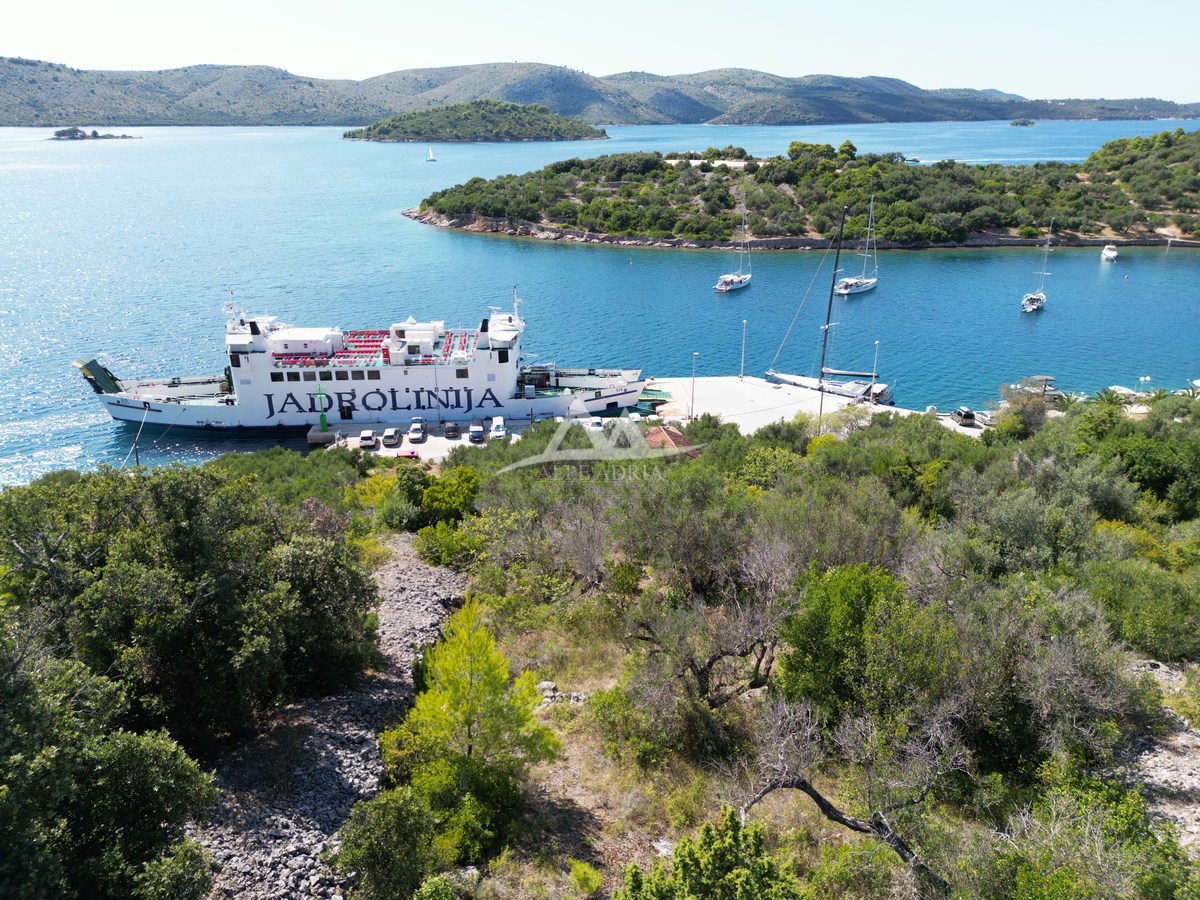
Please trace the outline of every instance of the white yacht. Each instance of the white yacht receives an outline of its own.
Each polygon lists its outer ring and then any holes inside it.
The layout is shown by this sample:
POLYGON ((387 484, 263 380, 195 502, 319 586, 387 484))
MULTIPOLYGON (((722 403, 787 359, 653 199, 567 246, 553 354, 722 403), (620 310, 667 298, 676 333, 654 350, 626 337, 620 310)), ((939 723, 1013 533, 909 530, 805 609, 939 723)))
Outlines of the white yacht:
POLYGON ((1044 290, 1045 277, 1050 274, 1046 269, 1053 225, 1052 219, 1048 230, 1044 247, 1041 271, 1035 274, 1039 274, 1039 283, 1035 291, 1026 294, 1022 299, 1021 308, 1023 312, 1037 312, 1043 308, 1047 300, 1044 290))
POLYGON ((845 277, 837 281, 833 289, 835 294, 844 295, 860 293, 873 289, 877 285, 878 279, 878 266, 876 242, 874 235, 873 212, 873 195, 870 202, 867 232, 862 256, 863 260, 862 272, 856 276, 845 277), (872 274, 868 275, 868 265, 870 265, 872 274))
POLYGON ((739 264, 737 272, 724 274, 719 276, 713 290, 719 293, 724 293, 746 287, 750 285, 752 276, 750 271, 749 256, 749 251, 747 243, 747 216, 745 206, 743 205, 741 241, 739 247, 739 264))
POLYGON ((1113 244, 1109 244, 1104 246, 1101 252, 1101 257, 1102 261, 1113 262, 1117 261, 1119 254, 1117 247, 1113 244))

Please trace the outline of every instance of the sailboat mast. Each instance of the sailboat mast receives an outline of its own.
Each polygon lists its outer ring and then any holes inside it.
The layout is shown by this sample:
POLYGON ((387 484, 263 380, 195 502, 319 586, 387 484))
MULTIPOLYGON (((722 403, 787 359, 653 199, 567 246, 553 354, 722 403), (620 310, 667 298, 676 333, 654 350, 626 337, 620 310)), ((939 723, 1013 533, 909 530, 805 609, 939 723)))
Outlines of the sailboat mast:
POLYGON ((818 376, 818 384, 823 383, 830 321, 834 296, 834 288, 837 282, 838 269, 845 221, 848 206, 844 206, 842 212, 838 231, 837 244, 827 307, 827 313, 825 322, 819 371, 818 376))
MULTIPOLYGON (((866 239, 863 251, 863 263, 862 272, 860 277, 866 279, 868 261, 872 258, 873 224, 873 210, 874 198, 872 194, 870 201, 868 225, 866 239)), ((875 272, 878 268, 876 260, 875 272)))

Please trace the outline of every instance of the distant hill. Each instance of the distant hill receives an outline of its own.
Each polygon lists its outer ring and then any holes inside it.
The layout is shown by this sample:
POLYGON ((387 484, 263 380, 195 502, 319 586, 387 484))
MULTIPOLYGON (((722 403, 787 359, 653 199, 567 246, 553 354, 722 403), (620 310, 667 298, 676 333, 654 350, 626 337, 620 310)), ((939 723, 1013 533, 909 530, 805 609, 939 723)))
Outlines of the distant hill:
POLYGON ((408 112, 482 99, 541 105, 558 114, 577 117, 592 125, 698 123, 731 124, 789 124, 1037 118, 1180 118, 1200 116, 1200 103, 1182 104, 1153 99, 1099 100, 1031 100, 996 90, 947 89, 925 90, 895 78, 849 78, 825 75, 786 78, 752 70, 726 69, 670 77, 634 71, 598 78, 576 70, 536 63, 500 63, 399 71, 360 81, 307 78, 265 66, 200 65, 161 71, 88 71, 48 62, 0 57, 0 126, 263 125, 361 125, 408 112))
POLYGON ((559 115, 539 104, 524 105, 492 100, 476 100, 466 103, 452 104, 384 119, 365 128, 348 131, 342 136, 347 139, 388 142, 449 142, 564 141, 608 139, 604 130, 591 127, 578 118, 559 115))

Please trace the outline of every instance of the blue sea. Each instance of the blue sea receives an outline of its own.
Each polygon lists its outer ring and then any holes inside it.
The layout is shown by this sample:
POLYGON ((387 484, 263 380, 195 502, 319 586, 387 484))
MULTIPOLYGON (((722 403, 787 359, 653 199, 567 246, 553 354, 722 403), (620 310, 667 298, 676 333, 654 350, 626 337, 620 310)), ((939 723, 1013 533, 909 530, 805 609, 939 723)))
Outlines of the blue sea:
MULTIPOLYGON (((515 285, 528 320, 525 350, 564 364, 640 366, 653 375, 686 375, 698 351, 698 375, 737 374, 745 321, 747 370, 816 371, 831 261, 821 251, 755 252, 753 287, 724 297, 710 290, 715 277, 737 263, 731 253, 563 244, 448 232, 415 223, 401 215, 429 193, 472 178, 525 172, 562 158, 637 150, 690 150, 733 143, 761 156, 782 153, 791 141, 854 142, 860 151, 899 152, 926 162, 946 158, 972 162, 1078 161, 1109 139, 1179 127, 1194 131, 1200 122, 1043 122, 1025 129, 999 122, 780 127, 647 126, 610 128, 607 142, 435 145, 431 164, 424 145, 347 143, 331 128, 102 128, 138 137, 128 141, 54 142, 49 129, 0 129, 0 483, 22 483, 51 470, 130 462, 135 429, 107 418, 70 362, 95 354, 120 376, 215 373, 223 370, 223 304, 230 299, 250 313, 267 312, 298 324, 381 327, 409 316, 475 324, 491 305, 508 306, 515 285)), ((1050 256, 1046 311, 1034 316, 1019 313, 1019 298, 1036 286, 1040 250, 894 251, 880 254, 880 287, 836 304, 828 364, 847 369, 869 368, 878 343, 878 368, 903 407, 985 405, 1007 381, 1048 373, 1066 390, 1092 391, 1112 384, 1177 388, 1200 375, 1200 251, 1162 247, 1122 249, 1118 264, 1100 264, 1098 249, 1056 250, 1050 256)), ((271 445, 263 439, 217 439, 171 430, 139 441, 141 463, 194 462, 227 450, 271 445)))

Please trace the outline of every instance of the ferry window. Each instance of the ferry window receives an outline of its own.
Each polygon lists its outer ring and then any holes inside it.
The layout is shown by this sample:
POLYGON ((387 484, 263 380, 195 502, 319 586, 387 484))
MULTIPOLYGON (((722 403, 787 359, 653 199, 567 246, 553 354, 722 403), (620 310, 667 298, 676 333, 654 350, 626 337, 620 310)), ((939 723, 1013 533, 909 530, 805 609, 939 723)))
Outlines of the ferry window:
POLYGON ((487 382, 496 382, 496 377, 495 373, 489 373, 487 376, 487 382))
POLYGON ((465 379, 469 377, 469 370, 466 368, 456 368, 456 377, 461 379, 465 379))
POLYGON ((284 381, 284 374, 281 372, 274 372, 270 373, 271 382, 280 382, 284 381))
POLYGON ((300 380, 300 373, 296 372, 287 372, 287 381, 291 382, 300 380))
POLYGON ((407 344, 407 353, 410 355, 420 355, 420 346, 417 344, 407 344))
POLYGON ((240 356, 235 353, 231 353, 229 358, 231 367, 240 367, 240 356))
POLYGON ((332 372, 327 370, 323 370, 318 373, 320 381, 328 381, 332 380, 333 376, 332 372))
POLYGON ((348 380, 349 375, 348 371, 344 370, 337 370, 335 373, 336 380, 348 380))
POLYGON ((306 371, 302 373, 304 381, 316 381, 316 373, 311 371, 306 371))
POLYGON ((381 373, 377 370, 368 370, 366 374, 368 380, 380 380, 381 373))
POLYGON ((364 380, 364 372, 361 370, 352 370, 350 374, 352 380, 364 380))
POLYGON ((618 405, 617 401, 611 401, 606 404, 606 409, 610 410, 617 409, 618 405))
POLYGON ((498 351, 498 359, 499 363, 507 363, 509 360, 509 351, 506 349, 502 349, 498 351))

